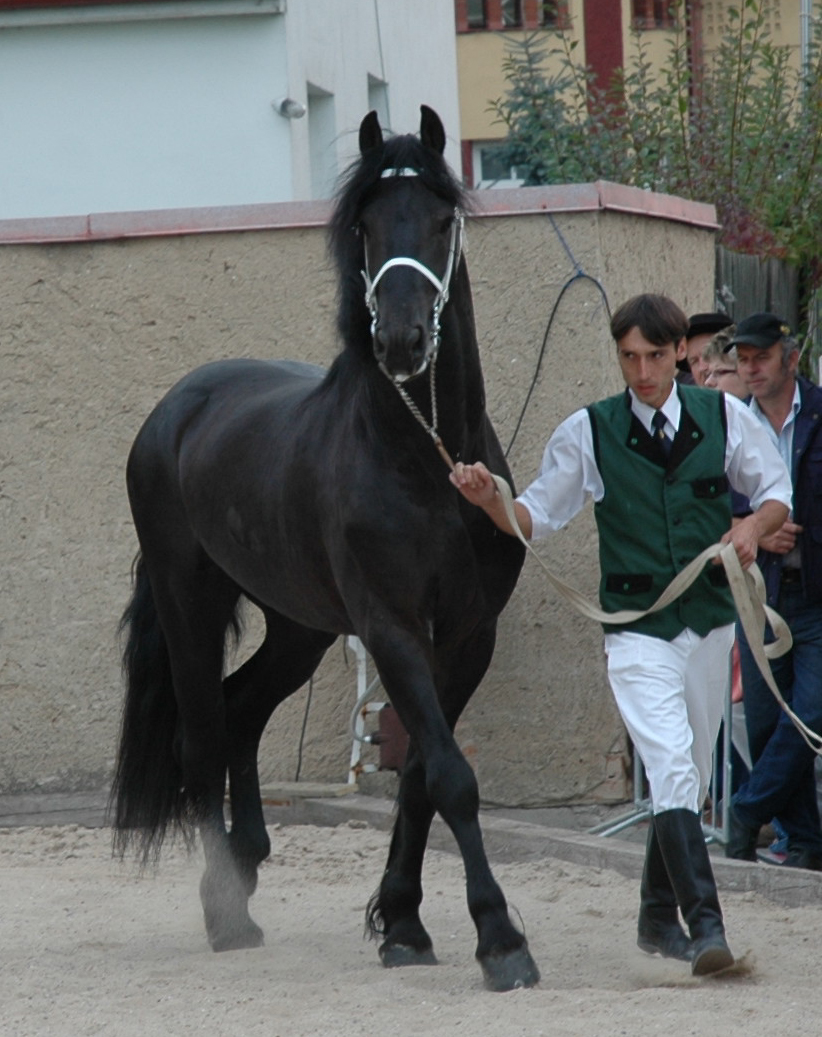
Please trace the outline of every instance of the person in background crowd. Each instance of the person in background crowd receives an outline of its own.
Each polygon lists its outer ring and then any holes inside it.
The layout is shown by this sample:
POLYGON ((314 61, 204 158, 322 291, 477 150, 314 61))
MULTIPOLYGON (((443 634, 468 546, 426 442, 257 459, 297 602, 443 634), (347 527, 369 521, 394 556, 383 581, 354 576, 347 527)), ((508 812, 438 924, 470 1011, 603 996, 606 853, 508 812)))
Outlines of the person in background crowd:
MULTIPOLYGON (((730 393, 740 399, 745 399, 749 392, 737 373, 735 349, 731 348, 725 352, 737 328, 732 324, 713 335, 702 351, 702 361, 706 369, 704 386, 730 393)), ((747 777, 751 763, 744 716, 744 707, 739 658, 738 643, 735 639, 732 654, 731 683, 732 722, 731 727, 731 790, 721 788, 722 795, 729 797, 747 777)), ((747 497, 731 489, 732 512, 735 517, 743 517, 751 512, 747 497)), ((717 749, 722 747, 721 731, 717 749)))
MULTIPOLYGON (((822 389, 798 374, 799 350, 788 323, 772 313, 757 313, 740 322, 727 348, 736 347, 738 371, 752 396, 749 408, 789 467, 793 486, 792 512, 778 530, 761 539, 757 561, 765 580, 768 603, 787 621, 794 641, 789 653, 770 662, 774 676, 782 695, 795 714, 813 731, 822 733, 822 389)), ((815 786, 815 754, 778 703, 758 669, 743 635, 740 631, 740 657, 747 729, 753 765, 748 779, 733 796, 729 812, 730 834, 725 853, 732 858, 755 861, 759 828, 774 817, 788 835, 787 854, 782 866, 822 871, 822 830, 815 786)))
MULTIPOLYGON (((692 384, 703 386, 707 368, 702 359, 702 354, 705 347, 714 335, 732 324, 732 320, 725 314, 717 312, 695 314, 690 317, 686 337, 686 355, 678 364, 678 368, 691 376, 692 384)), ((681 380, 688 382, 686 378, 681 380)))
MULTIPOLYGON (((539 476, 513 504, 517 521, 526 538, 538 538, 565 526, 592 497, 599 536, 601 606, 607 612, 648 609, 678 572, 706 547, 718 541, 732 543, 744 568, 753 563, 759 539, 782 526, 790 500, 790 479, 778 453, 745 405, 724 394, 691 386, 674 387, 677 360, 685 356, 688 321, 680 307, 664 296, 646 294, 630 299, 612 316, 611 331, 626 391, 573 413, 550 436, 539 476), (750 499, 752 513, 732 525, 728 480, 750 499)), ((641 887, 637 943, 644 951, 689 961, 696 976, 716 972, 733 964, 700 817, 710 779, 713 752, 722 711, 736 613, 722 568, 708 565, 687 592, 669 606, 628 625, 605 625, 609 678, 618 708, 647 774, 653 807, 641 887), (681 928, 677 908, 687 924, 689 936, 681 928)), ((514 533, 495 482, 483 464, 458 464, 449 478, 467 500, 482 508, 502 532, 514 533)))
POLYGON ((706 369, 703 383, 705 387, 718 389, 730 393, 740 399, 746 399, 750 393, 738 373, 735 347, 727 348, 735 332, 735 325, 731 325, 710 338, 702 353, 702 363, 706 369))

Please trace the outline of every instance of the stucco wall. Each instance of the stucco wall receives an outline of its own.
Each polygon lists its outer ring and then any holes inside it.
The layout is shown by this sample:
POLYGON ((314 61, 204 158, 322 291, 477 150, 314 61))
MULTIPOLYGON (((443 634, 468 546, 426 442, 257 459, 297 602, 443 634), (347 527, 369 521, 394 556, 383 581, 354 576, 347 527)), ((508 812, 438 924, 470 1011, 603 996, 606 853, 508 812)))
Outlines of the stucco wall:
MULTIPOLYGON (((0 382, 0 538, 4 573, 0 621, 0 792, 93 788, 107 784, 114 756, 121 696, 116 624, 129 595, 129 570, 136 547, 122 473, 130 443, 153 404, 178 377, 197 364, 223 356, 297 357, 326 363, 334 353, 335 288, 325 253, 322 205, 305 205, 97 218, 81 221, 0 222, 0 348, 3 376, 0 382)), ((509 442, 535 372, 550 314, 562 288, 581 271, 600 281, 613 307, 638 290, 668 291, 689 311, 711 308, 713 274, 713 209, 611 185, 586 185, 483 194, 481 214, 469 225, 467 249, 491 413, 504 444, 509 442)), ((457 731, 477 763, 485 799, 509 804, 621 797, 626 791, 622 773, 625 738, 606 685, 599 627, 568 611, 531 560, 502 619, 497 654, 457 731)), ((534 393, 509 457, 519 486, 534 475, 548 433, 566 413, 620 387, 602 296, 594 283, 579 275, 565 292, 549 334, 534 393)), ((305 780, 346 781, 351 744, 347 721, 356 693, 356 662, 340 640, 331 649, 314 682, 299 775, 305 780)), ((539 547, 541 555, 574 585, 595 593, 596 540, 589 512, 539 547)), ((260 762, 264 781, 294 779, 308 691, 303 689, 281 708, 265 738, 260 762)))

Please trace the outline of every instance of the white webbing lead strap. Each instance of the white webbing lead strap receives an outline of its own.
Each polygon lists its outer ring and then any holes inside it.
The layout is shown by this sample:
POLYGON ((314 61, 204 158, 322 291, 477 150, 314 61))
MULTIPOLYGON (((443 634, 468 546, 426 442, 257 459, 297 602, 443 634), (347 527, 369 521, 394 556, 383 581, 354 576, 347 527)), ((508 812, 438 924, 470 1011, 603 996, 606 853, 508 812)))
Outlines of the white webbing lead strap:
POLYGON ((515 513, 510 485, 502 477, 491 474, 501 496, 506 515, 517 536, 541 566, 553 587, 583 615, 600 623, 627 624, 666 607, 695 582, 705 564, 719 557, 725 569, 739 618, 758 668, 781 707, 790 718, 809 747, 818 755, 822 755, 822 736, 811 729, 793 712, 785 701, 776 683, 768 660, 784 655, 792 647, 792 636, 786 621, 765 602, 766 593, 762 575, 755 562, 747 571, 743 570, 733 545, 718 543, 709 546, 681 570, 652 606, 646 610, 624 610, 608 613, 593 605, 580 593, 557 577, 541 559, 520 529, 515 513), (772 643, 764 644, 765 621, 770 623, 775 639, 772 643))

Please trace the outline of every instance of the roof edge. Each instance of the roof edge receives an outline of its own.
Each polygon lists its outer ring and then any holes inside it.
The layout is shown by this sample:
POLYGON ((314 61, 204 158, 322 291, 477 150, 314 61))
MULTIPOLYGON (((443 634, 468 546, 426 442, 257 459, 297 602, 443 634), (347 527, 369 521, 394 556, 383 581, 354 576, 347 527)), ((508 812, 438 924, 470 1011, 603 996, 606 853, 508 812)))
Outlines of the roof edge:
MULTIPOLYGON (((35 244, 85 242, 138 238, 325 226, 330 218, 333 204, 329 201, 310 201, 104 213, 84 215, 0 220, 0 244, 35 244)), ((606 211, 670 220, 713 231, 719 229, 714 206, 669 195, 604 181, 590 183, 488 190, 473 192, 474 211, 478 217, 606 211)))

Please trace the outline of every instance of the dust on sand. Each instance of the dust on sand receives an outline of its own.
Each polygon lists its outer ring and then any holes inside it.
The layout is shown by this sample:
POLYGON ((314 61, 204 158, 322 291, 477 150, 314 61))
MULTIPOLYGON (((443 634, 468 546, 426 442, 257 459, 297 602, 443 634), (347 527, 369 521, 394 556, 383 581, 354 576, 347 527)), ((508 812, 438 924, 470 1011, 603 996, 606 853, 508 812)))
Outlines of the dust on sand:
POLYGON ((593 1037, 724 1034, 749 1037, 813 1031, 822 1011, 822 906, 785 909, 750 893, 722 893, 730 943, 743 964, 733 976, 696 980, 684 963, 647 957, 634 946, 638 884, 613 872, 549 860, 494 867, 513 909, 520 914, 543 978, 537 988, 496 995, 485 990, 474 954, 475 933, 466 909, 462 863, 452 854, 431 850, 426 860, 423 913, 440 965, 387 971, 379 964, 375 944, 363 939, 364 910, 384 866, 389 835, 354 820, 336 827, 272 826, 273 855, 262 867, 251 914, 267 933, 263 949, 214 954, 206 943, 198 896, 201 856, 167 849, 157 872, 142 875, 111 857, 109 831, 75 826, 0 829, 0 1033, 5 1037, 154 1037, 180 1037, 206 1033, 223 1037, 351 1037, 429 1034, 445 1035, 593 1037))

